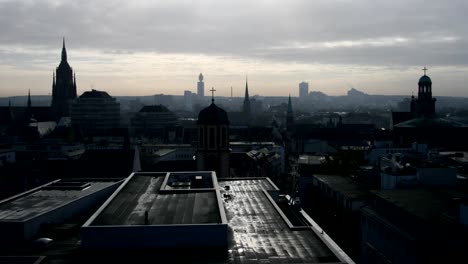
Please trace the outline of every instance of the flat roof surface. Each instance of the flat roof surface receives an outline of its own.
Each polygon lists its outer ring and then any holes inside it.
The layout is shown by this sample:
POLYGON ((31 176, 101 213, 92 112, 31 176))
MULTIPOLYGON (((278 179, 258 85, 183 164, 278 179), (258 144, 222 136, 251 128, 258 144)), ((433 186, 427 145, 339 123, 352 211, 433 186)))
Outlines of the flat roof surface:
POLYGON ((442 214, 450 214, 450 210, 443 202, 441 194, 436 192, 424 189, 397 189, 393 190, 378 190, 370 191, 379 197, 425 220, 434 219, 438 218, 442 214))
POLYGON ((215 190, 199 191, 186 190, 188 191, 159 192, 166 175, 161 173, 149 174, 140 174, 136 173, 127 183, 97 217, 91 224, 91 226, 107 225, 145 225, 145 212, 148 212, 148 225, 192 224, 221 223, 221 217, 219 212, 216 194, 215 190))
POLYGON ((217 179, 221 186, 229 186, 229 190, 222 190, 222 194, 230 194, 231 198, 225 200, 224 205, 229 226, 232 231, 232 244, 229 249, 229 259, 224 263, 337 263, 341 263, 338 259, 323 241, 310 229, 292 230, 285 222, 263 191, 273 189, 268 180, 264 179, 236 179, 232 180, 228 179, 217 179))
MULTIPOLYGON (((15 196, 13 199, 7 199, 0 203, 0 221, 24 221, 63 206, 71 202, 108 187, 113 184, 115 184, 115 181, 108 181, 98 182, 90 181, 89 182, 89 186, 81 190, 51 189, 40 188, 29 194, 15 196)), ((70 181, 62 181, 66 183, 70 181)), ((84 183, 88 181, 80 181, 84 183)))
POLYGON ((324 183, 328 185, 333 189, 340 192, 344 195, 350 198, 364 198, 369 195, 367 191, 364 191, 359 188, 359 185, 349 178, 345 176, 335 175, 314 175, 317 179, 324 183))

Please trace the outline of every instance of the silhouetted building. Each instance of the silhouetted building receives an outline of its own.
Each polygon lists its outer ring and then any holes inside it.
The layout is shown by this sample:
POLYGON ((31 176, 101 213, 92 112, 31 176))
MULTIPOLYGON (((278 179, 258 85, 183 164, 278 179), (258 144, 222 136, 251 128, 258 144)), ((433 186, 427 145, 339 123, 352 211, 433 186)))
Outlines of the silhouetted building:
POLYGON ((71 106, 71 121, 73 126, 78 128, 86 134, 93 133, 93 131, 110 129, 120 127, 120 103, 117 102, 115 98, 111 97, 107 92, 100 91, 94 90, 84 92, 71 106))
POLYGON ((159 94, 155 94, 157 95, 154 95, 154 105, 160 105, 162 104, 166 106, 171 106, 173 104, 174 98, 172 95, 159 94))
MULTIPOLYGON (((80 235, 82 249, 93 249, 95 254, 82 254, 81 262, 105 256, 108 262, 126 263, 150 252, 147 256, 156 259, 168 259, 174 263, 260 263, 354 263, 330 237, 300 208, 293 210, 284 197, 279 195, 279 190, 269 178, 252 178, 246 179, 220 178, 213 172, 186 171, 188 172, 156 172, 132 173, 92 217, 82 225, 80 235)), ((86 250, 77 250, 79 254, 86 250)))
POLYGON ((308 83, 306 82, 301 82, 299 85, 299 98, 304 99, 308 97, 308 89, 309 91, 308 83))
POLYGON ((287 111, 286 121, 286 125, 289 129, 294 123, 294 115, 292 106, 291 97, 290 95, 289 95, 287 111))
POLYGON ((448 192, 438 192, 434 190, 416 189, 402 189, 400 190, 379 190, 371 191, 375 196, 370 206, 362 207, 361 212, 361 263, 455 263, 467 258, 466 250, 467 244, 467 234, 460 222, 458 199, 448 192))
POLYGON ((429 76, 426 75, 426 68, 424 68, 424 75, 419 79, 418 84, 418 98, 416 98, 412 95, 410 103, 410 112, 392 112, 392 120, 393 126, 400 123, 407 121, 411 119, 424 117, 429 118, 435 116, 435 105, 436 99, 432 97, 432 82, 429 76))
MULTIPOLYGON (((158 138, 162 141, 170 141, 170 134, 171 130, 174 134, 177 126, 178 126, 178 122, 177 118, 173 112, 163 105, 153 105, 151 106, 144 106, 131 120, 131 124, 134 134, 144 136, 150 138, 158 138)), ((173 137, 175 138, 175 134, 173 137)))
POLYGON ((43 107, 33 106, 29 90, 25 108, 23 107, 11 106, 11 102, 7 107, 0 107, 0 142, 5 142, 13 143, 17 141, 32 141, 50 133, 54 128, 56 124, 52 115, 51 107, 43 107))
POLYGON ((3 249, 21 248, 25 248, 25 242, 30 242, 36 239, 45 232, 47 227, 58 226, 66 222, 70 222, 84 216, 89 217, 121 183, 120 179, 67 179, 63 179, 54 181, 0 202, 0 207, 2 210, 0 225, 1 234, 0 243, 3 249))
POLYGON ((68 63, 67 58, 67 54, 65 46, 65 40, 63 40, 63 44, 61 57, 61 61, 59 65, 56 69, 56 75, 55 72, 53 77, 52 92, 52 107, 55 117, 57 120, 64 116, 69 116, 70 112, 69 110, 71 102, 77 97, 76 78, 74 74, 72 69, 68 63))
POLYGON ((199 75, 199 82, 197 84, 197 93, 199 97, 203 98, 204 96, 204 82, 203 80, 204 78, 201 72, 199 75))
POLYGON ((211 105, 201 110, 198 116, 197 127, 198 125, 198 142, 196 158, 198 170, 207 171, 215 171, 221 178, 230 177, 229 154, 230 154, 229 145, 229 121, 226 111, 214 104, 214 99, 212 99, 211 105))
MULTIPOLYGON (((410 112, 392 112, 392 119, 395 136, 396 145, 408 145, 414 142, 425 143, 432 147, 466 147, 467 145, 465 138, 466 133, 468 129, 465 125, 449 118, 438 117, 435 112, 435 103, 436 99, 432 97, 432 80, 425 74, 419 79, 418 86, 418 98, 411 98, 410 112)), ((426 71, 425 67, 423 70, 426 71)))
POLYGON ((184 110, 188 111, 192 111, 193 107, 193 100, 194 94, 190 91, 186 90, 185 92, 184 90, 184 110))
POLYGON ((418 97, 416 100, 412 96, 411 107, 411 111, 414 116, 420 117, 424 116, 429 117, 435 115, 435 103, 436 99, 432 97, 432 82, 430 78, 426 74, 426 68, 424 68, 424 75, 419 79, 418 86, 418 97))
POLYGON ((249 119, 251 116, 251 108, 249 94, 248 87, 248 83, 246 79, 245 95, 243 103, 243 106, 242 111, 244 115, 244 119, 245 118, 249 119))

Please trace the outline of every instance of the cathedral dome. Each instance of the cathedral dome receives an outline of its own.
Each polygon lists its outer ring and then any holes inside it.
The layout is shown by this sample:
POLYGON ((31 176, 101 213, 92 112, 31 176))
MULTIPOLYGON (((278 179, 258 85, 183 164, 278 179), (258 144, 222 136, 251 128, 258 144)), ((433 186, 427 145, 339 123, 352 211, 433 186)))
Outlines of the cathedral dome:
POLYGON ((424 75, 419 79, 418 85, 419 84, 432 84, 432 82, 430 78, 428 77, 430 76, 424 75))
POLYGON ((92 89, 91 91, 87 91, 83 93, 80 97, 81 98, 91 98, 110 99, 112 98, 108 93, 104 91, 100 91, 92 89))
POLYGON ((228 117, 226 111, 212 103, 211 105, 201 110, 198 116, 198 119, 197 124, 202 125, 229 125, 229 122, 228 117))

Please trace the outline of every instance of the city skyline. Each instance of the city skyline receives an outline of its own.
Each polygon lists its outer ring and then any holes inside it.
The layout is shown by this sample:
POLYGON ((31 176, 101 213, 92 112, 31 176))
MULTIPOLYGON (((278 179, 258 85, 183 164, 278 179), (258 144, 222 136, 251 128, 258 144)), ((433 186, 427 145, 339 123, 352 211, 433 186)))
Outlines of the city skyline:
POLYGON ((207 90, 214 86, 219 96, 230 96, 232 86, 235 97, 243 97, 245 76, 249 75, 250 95, 279 96, 298 95, 297 85, 302 81, 309 82, 309 91, 320 91, 330 95, 343 95, 352 87, 370 94, 407 95, 417 91, 417 80, 423 73, 421 69, 426 66, 434 84, 434 96, 468 96, 465 73, 468 69, 468 54, 464 48, 468 34, 463 26, 467 20, 463 14, 468 4, 462 1, 439 2, 435 1, 400 1, 389 3, 338 1, 293 1, 287 5, 278 1, 252 3, 243 1, 220 3, 213 1, 202 1, 195 5, 185 1, 175 2, 171 1, 119 3, 103 1, 77 4, 53 1, 0 1, 0 19, 5 26, 0 29, 0 80, 0 97, 23 95, 30 89, 33 95, 46 95, 52 92, 52 73, 60 62, 61 38, 66 37, 69 63, 77 74, 77 94, 93 89, 104 90, 115 96, 165 94, 182 95, 185 90, 197 91, 198 74, 203 73, 207 90))

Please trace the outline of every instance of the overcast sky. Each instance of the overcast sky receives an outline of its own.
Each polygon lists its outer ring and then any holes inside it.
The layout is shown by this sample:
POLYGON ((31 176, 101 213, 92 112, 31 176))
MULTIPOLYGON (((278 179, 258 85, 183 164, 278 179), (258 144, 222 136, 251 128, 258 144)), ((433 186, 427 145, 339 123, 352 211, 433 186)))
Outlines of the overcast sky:
POLYGON ((112 95, 183 94, 184 89, 195 92, 199 72, 204 73, 206 90, 214 85, 218 95, 228 95, 232 85, 235 96, 242 96, 247 74, 251 95, 298 95, 298 82, 308 81, 310 91, 320 91, 332 95, 344 94, 352 87, 371 94, 408 94, 417 91, 417 82, 425 65, 429 68, 428 75, 432 78, 434 95, 468 96, 467 82, 468 64, 468 1, 464 0, 385 0, 312 0, 241 0, 227 1, 215 0, 179 1, 175 0, 121 1, 0 0, 0 96, 25 95, 30 88, 32 94, 51 94, 52 73, 59 63, 62 39, 65 35, 69 62, 76 73, 79 94, 92 88, 107 91, 112 95))

